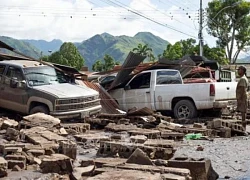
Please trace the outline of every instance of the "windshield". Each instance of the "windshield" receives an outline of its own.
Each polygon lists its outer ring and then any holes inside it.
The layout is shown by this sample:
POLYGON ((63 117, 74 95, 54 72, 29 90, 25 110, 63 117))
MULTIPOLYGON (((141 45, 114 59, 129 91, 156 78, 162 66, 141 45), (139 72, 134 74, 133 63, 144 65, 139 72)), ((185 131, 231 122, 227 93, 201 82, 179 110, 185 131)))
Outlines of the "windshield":
POLYGON ((56 71, 54 68, 47 66, 42 66, 38 67, 34 67, 24 68, 24 72, 26 79, 31 86, 38 86, 43 85, 56 84, 66 83, 68 82, 66 76, 60 72, 56 71))

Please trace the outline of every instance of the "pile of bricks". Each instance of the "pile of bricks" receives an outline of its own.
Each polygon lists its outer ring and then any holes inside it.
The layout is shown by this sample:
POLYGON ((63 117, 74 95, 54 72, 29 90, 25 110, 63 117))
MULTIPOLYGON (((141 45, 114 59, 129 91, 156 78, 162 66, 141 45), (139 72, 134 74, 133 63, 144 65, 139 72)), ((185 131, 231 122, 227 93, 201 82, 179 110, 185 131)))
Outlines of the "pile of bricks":
POLYGON ((216 119, 212 120, 214 121, 209 121, 207 124, 207 128, 212 130, 212 134, 216 136, 219 136, 225 138, 229 138, 233 135, 245 135, 245 133, 244 129, 241 124, 241 122, 237 121, 230 120, 216 119))

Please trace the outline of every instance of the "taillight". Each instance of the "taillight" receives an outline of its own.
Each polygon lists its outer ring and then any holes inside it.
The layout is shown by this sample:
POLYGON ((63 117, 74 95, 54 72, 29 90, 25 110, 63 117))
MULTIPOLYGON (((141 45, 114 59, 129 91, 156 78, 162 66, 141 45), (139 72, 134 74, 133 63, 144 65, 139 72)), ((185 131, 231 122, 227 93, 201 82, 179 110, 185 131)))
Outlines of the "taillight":
POLYGON ((215 85, 214 84, 210 84, 210 96, 215 96, 215 85))

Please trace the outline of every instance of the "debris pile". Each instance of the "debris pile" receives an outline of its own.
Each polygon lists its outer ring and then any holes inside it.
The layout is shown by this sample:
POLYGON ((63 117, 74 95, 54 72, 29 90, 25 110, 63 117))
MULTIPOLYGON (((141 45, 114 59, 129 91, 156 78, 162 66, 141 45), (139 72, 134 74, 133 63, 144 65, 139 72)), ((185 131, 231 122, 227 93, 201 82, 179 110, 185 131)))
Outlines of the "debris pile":
POLYGON ((214 121, 209 121, 207 124, 207 128, 212 130, 212 134, 215 136, 219 136, 225 138, 229 138, 234 135, 238 135, 240 136, 245 135, 245 131, 242 126, 242 121, 238 120, 231 120, 217 119, 212 120, 214 121))
POLYGON ((32 170, 44 173, 51 173, 55 175, 65 175, 66 179, 80 179, 85 176, 88 179, 106 179, 111 173, 117 177, 125 179, 129 178, 134 179, 141 173, 145 178, 145 174, 152 179, 203 179, 201 178, 214 179, 218 176, 214 171, 209 160, 204 159, 180 158, 173 158, 176 151, 178 141, 182 141, 186 134, 193 133, 198 133, 204 136, 211 136, 213 133, 213 129, 207 129, 201 124, 196 123, 191 127, 173 123, 172 118, 157 114, 146 108, 138 110, 132 110, 127 113, 115 114, 110 114, 104 113, 94 118, 88 118, 82 123, 62 123, 59 119, 43 114, 39 113, 25 117, 19 122, 4 117, 0 121, 1 130, 0 134, 3 138, 0 143, 0 154, 4 157, 0 159, 0 177, 7 176, 10 171, 17 171, 32 170), (86 154, 89 148, 94 148, 97 154, 94 158, 79 161, 78 156, 86 154), (93 128, 103 128, 105 131, 93 130, 93 128), (194 167, 199 167, 199 171, 196 171, 194 167), (82 147, 84 152, 80 152, 82 147))

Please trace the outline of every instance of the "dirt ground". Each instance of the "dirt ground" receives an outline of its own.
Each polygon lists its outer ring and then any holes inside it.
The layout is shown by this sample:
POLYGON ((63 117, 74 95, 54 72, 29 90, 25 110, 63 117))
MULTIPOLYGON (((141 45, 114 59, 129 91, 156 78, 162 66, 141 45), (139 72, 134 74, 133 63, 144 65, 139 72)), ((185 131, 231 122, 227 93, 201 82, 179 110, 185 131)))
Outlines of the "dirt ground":
MULTIPOLYGON (((203 158, 208 158, 212 161, 212 165, 214 169, 219 175, 221 179, 229 179, 246 180, 250 180, 250 136, 246 137, 235 137, 226 139, 218 138, 214 139, 214 141, 200 140, 193 140, 185 141, 181 143, 176 152, 174 156, 177 157, 186 156, 190 157, 203 158), (197 145, 201 145, 205 149, 202 151, 196 151, 197 145)), ((248 126, 246 131, 250 132, 250 126, 248 126)))

